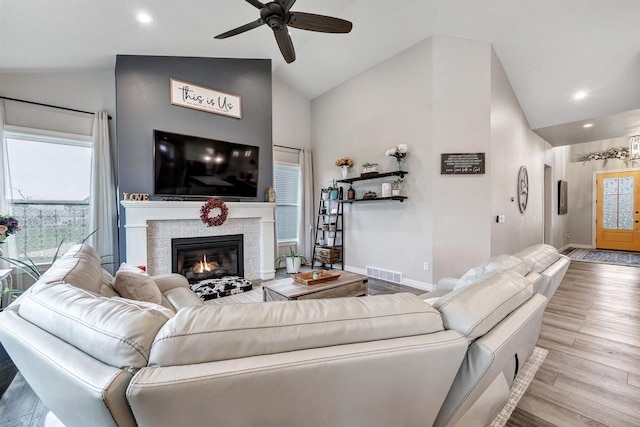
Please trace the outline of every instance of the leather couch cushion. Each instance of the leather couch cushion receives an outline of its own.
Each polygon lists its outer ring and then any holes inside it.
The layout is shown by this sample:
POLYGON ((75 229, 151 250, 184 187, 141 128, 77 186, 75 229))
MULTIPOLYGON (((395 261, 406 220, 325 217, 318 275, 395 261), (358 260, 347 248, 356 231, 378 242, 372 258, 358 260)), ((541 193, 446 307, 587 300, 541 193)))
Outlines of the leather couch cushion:
POLYGON ((149 364, 157 366, 184 365, 339 345, 427 334, 443 330, 442 318, 437 311, 413 294, 393 294, 368 297, 226 305, 212 305, 184 308, 160 330, 152 346, 149 364))
POLYGON ((49 284, 61 282, 65 282, 86 290, 96 293, 100 293, 102 284, 102 271, 100 258, 96 251, 91 246, 84 244, 74 245, 54 263, 39 279, 37 283, 45 283, 49 284))
POLYGON ((168 318, 165 307, 160 310, 146 308, 136 305, 134 301, 124 301, 118 298, 106 298, 65 283, 53 284, 40 284, 34 285, 28 296, 20 301, 19 312, 20 316, 44 330, 109 365, 124 369, 136 369, 147 365, 150 348, 154 338, 168 318))
POLYGON ((484 266, 486 271, 497 271, 510 270, 523 276, 524 276, 529 272, 525 263, 520 259, 511 255, 504 254, 493 258, 484 266))
POLYGON ((521 276, 511 271, 498 272, 488 273, 473 285, 450 293, 440 298, 433 306, 441 312, 445 328, 456 330, 470 341, 482 336, 497 324, 510 313, 533 296, 533 287, 531 283, 521 276))
POLYGON ((518 253, 514 254, 514 256, 522 260, 527 266, 528 271, 533 272, 540 273, 546 269, 560 258, 560 256, 556 248, 550 245, 544 244, 539 244, 530 247, 518 253))

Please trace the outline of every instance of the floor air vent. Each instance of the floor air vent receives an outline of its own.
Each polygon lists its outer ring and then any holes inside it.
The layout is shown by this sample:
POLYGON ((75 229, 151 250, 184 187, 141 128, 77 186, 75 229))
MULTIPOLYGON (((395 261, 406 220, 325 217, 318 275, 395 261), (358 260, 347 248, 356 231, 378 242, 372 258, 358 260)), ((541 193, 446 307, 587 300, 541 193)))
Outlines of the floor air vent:
POLYGON ((391 282, 398 283, 402 283, 402 273, 383 269, 375 267, 367 266, 366 269, 366 275, 370 277, 391 282))

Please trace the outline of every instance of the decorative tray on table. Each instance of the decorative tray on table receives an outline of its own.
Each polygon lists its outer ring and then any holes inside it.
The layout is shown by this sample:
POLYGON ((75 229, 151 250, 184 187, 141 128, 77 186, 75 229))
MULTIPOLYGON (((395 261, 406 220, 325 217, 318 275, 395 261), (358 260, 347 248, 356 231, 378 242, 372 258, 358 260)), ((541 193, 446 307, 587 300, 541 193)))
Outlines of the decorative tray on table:
POLYGON ((294 281, 308 285, 313 285, 328 281, 335 280, 339 278, 341 274, 326 270, 320 270, 316 272, 319 273, 318 278, 314 279, 312 271, 297 274, 293 275, 294 281))

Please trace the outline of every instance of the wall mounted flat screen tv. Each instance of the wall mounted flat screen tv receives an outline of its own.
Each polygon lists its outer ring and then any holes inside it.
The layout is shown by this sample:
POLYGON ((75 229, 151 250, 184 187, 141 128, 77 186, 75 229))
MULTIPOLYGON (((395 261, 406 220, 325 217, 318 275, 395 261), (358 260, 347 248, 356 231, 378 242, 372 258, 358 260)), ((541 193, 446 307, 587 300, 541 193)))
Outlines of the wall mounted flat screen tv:
POLYGON ((258 171, 259 147, 234 143, 195 136, 182 135, 158 130, 154 130, 154 160, 155 182, 154 193, 158 195, 205 197, 257 197, 258 171))

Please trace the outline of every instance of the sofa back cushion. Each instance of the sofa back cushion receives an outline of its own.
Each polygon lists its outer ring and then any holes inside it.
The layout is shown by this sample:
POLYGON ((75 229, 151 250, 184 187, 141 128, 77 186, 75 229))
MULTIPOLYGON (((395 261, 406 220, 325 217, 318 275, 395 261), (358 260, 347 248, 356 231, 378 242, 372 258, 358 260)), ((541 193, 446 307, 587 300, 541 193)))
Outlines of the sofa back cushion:
POLYGON ((519 253, 514 254, 514 256, 522 260, 526 265, 529 272, 533 272, 540 273, 557 261, 560 257, 560 255, 555 247, 545 244, 539 244, 527 248, 519 253))
POLYGON ((40 283, 33 286, 31 292, 22 299, 19 308, 20 316, 44 330, 110 366, 133 370, 147 365, 152 342, 158 331, 172 314, 169 310, 158 306, 151 308, 140 305, 135 302, 118 298, 107 298, 65 283, 52 284, 40 283))
POLYGON ((168 321, 159 332, 151 348, 150 365, 165 366, 192 364, 339 345, 427 334, 443 330, 442 318, 437 311, 413 294, 393 294, 368 297, 226 305, 212 305, 184 308, 178 311, 175 317, 168 321))
POLYGON ((511 255, 504 254, 493 258, 484 266, 485 270, 490 272, 495 271, 499 271, 510 270, 520 275, 525 276, 529 272, 525 263, 520 259, 511 255))
POLYGON ((445 328, 456 330, 470 341, 482 336, 518 307, 531 298, 534 292, 532 283, 520 275, 511 271, 491 272, 483 276, 473 285, 447 294, 434 303, 433 307, 439 310, 442 315, 445 328))
POLYGON ((102 285, 102 280, 103 276, 100 258, 95 249, 85 243, 73 246, 54 263, 39 279, 37 283, 44 283, 49 284, 63 282, 71 284, 76 287, 96 293, 100 293, 102 285))

